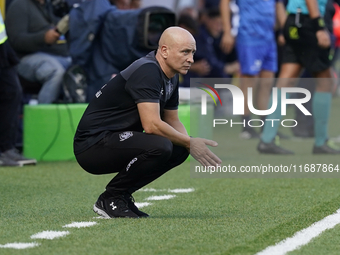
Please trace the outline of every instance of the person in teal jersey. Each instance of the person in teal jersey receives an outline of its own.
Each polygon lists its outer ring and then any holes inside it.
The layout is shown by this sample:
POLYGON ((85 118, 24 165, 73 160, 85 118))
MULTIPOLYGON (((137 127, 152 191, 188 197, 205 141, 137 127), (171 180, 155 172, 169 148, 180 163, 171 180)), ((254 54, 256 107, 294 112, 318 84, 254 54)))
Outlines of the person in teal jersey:
MULTIPOLYGON (((287 10, 289 14, 284 29, 284 35, 286 40, 286 44, 284 50, 282 64, 277 85, 278 91, 278 106, 276 110, 266 118, 269 119, 281 119, 281 89, 285 87, 295 86, 295 79, 290 78, 298 78, 301 72, 304 68, 316 78, 318 78, 316 84, 316 90, 312 98, 312 108, 314 120, 314 133, 315 141, 312 153, 317 154, 339 154, 340 150, 334 147, 328 138, 328 125, 331 107, 332 96, 331 91, 333 83, 330 69, 331 61, 329 57, 331 42, 329 33, 325 26, 323 15, 325 11, 326 0, 289 0, 287 10)), ((260 153, 275 154, 293 154, 293 152, 285 149, 275 144, 275 139, 280 122, 276 121, 272 123, 271 121, 265 121, 264 130, 262 134, 257 148, 260 153)))
MULTIPOLYGON (((309 12, 306 1, 304 0, 289 0, 287 5, 286 9, 288 13, 296 14, 298 9, 300 9, 301 14, 308 15, 309 15, 309 12)), ((318 4, 319 12, 322 17, 324 16, 326 8, 327 0, 316 0, 316 1, 318 4)))
POLYGON ((236 4, 238 5, 240 18, 238 32, 236 37, 231 33, 230 5, 231 0, 220 0, 220 9, 223 22, 223 36, 221 42, 221 48, 226 53, 230 53, 235 43, 241 70, 240 88, 245 96, 244 113, 242 117, 243 127, 240 137, 245 139, 256 138, 260 137, 254 129, 248 125, 251 114, 247 102, 247 90, 251 87, 257 87, 257 96, 256 94, 257 109, 264 111, 267 107, 274 76, 277 71, 277 53, 276 42, 274 34, 274 28, 277 17, 282 28, 286 17, 284 6, 281 0, 236 0, 236 4), (255 77, 263 78, 257 85, 255 77))

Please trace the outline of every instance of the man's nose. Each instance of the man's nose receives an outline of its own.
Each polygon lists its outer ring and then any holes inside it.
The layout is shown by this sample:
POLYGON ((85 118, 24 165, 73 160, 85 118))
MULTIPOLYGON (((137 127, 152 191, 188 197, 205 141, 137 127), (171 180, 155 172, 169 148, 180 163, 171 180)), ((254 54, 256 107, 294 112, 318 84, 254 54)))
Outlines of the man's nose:
POLYGON ((191 54, 188 59, 187 61, 192 64, 193 62, 194 64, 194 61, 193 54, 191 54))

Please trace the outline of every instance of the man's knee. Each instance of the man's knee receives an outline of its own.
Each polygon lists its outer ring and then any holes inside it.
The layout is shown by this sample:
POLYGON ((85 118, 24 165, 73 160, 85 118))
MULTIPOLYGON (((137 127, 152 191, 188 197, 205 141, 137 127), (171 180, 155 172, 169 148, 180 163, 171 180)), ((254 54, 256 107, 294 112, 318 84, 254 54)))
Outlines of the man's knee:
POLYGON ((157 152, 162 158, 166 159, 170 158, 171 155, 173 150, 173 146, 172 142, 168 139, 164 137, 158 136, 156 139, 156 141, 152 141, 153 145, 153 151, 157 152))
POLYGON ((146 140, 143 141, 147 143, 146 145, 145 143, 144 149, 148 157, 152 157, 155 159, 159 160, 160 162, 164 162, 168 160, 171 157, 173 149, 173 145, 171 141, 167 138, 158 135, 148 134, 146 140))
POLYGON ((58 77, 62 78, 63 74, 65 73, 65 69, 61 63, 53 56, 43 53, 35 53, 22 58, 17 68, 19 74, 23 77, 31 81, 36 81, 44 83, 44 82, 57 76, 58 77))
POLYGON ((187 159, 189 155, 189 151, 185 148, 180 146, 174 145, 173 150, 173 158, 175 159, 176 165, 180 165, 181 164, 187 159))
POLYGON ((36 71, 37 79, 42 82, 45 82, 49 80, 54 79, 62 80, 62 78, 65 72, 65 70, 61 64, 59 62, 55 61, 51 62, 49 61, 44 61, 36 71))

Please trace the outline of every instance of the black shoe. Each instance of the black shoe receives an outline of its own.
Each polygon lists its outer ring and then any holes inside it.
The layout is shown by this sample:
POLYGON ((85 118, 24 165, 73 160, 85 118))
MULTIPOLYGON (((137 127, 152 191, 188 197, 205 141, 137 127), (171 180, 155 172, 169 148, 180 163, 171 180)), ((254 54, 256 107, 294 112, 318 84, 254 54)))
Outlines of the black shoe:
POLYGON ((315 146, 314 144, 313 150, 313 154, 340 154, 340 150, 333 144, 329 141, 326 141, 324 145, 320 146, 315 146))
POLYGON ((147 213, 140 211, 136 205, 135 206, 135 201, 132 195, 128 193, 127 192, 124 196, 128 203, 128 206, 130 210, 140 217, 149 217, 149 215, 147 213))
POLYGON ((0 153, 0 166, 4 166, 19 167, 22 166, 17 162, 13 160, 6 155, 2 153, 1 155, 0 153))
POLYGON ((36 165, 37 161, 36 159, 31 159, 27 158, 22 155, 14 148, 9 150, 8 150, 2 153, 2 155, 16 162, 21 166, 26 165, 36 165))
POLYGON ((261 141, 260 142, 257 147, 257 149, 260 153, 269 154, 276 154, 289 155, 294 154, 294 152, 289 150, 287 150, 277 145, 273 142, 269 143, 265 143, 261 141))
POLYGON ((311 130, 304 128, 305 129, 301 128, 298 128, 298 126, 294 126, 296 127, 292 127, 292 131, 294 136, 296 137, 305 138, 312 138, 314 137, 314 133, 313 130, 311 130))
POLYGON ((130 218, 138 218, 138 215, 133 212, 132 211, 128 206, 128 202, 123 195, 119 195, 107 198, 103 198, 103 197, 101 194, 96 202, 93 207, 93 211, 99 215, 107 219, 112 218, 117 218, 121 217, 130 218))
POLYGON ((239 134, 240 138, 245 139, 252 139, 259 138, 259 134, 252 128, 246 128, 239 134))

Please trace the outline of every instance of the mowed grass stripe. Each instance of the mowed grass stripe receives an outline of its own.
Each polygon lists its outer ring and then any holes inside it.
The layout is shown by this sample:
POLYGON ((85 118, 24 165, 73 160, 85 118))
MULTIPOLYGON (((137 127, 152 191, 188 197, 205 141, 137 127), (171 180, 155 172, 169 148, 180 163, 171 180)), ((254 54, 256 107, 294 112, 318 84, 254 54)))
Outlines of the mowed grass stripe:
MULTIPOLYGON (((245 245, 236 246, 229 250, 225 251, 225 254, 254 254, 258 252, 263 250, 269 246, 274 245, 287 238, 288 237, 292 236, 297 232, 308 227, 314 223, 319 221, 325 217, 329 215, 334 213, 339 208, 340 196, 330 201, 326 202, 314 207, 310 210, 306 211, 301 211, 298 216, 280 224, 273 228, 265 230, 265 231, 252 240, 248 240, 245 245)), ((319 254, 316 250, 314 254, 319 254)))
MULTIPOLYGON (((24 254, 151 254, 254 254, 292 235, 296 232, 307 227, 339 209, 340 202, 339 193, 340 179, 296 179, 292 178, 282 179, 275 178, 271 179, 190 179, 190 164, 187 162, 166 174, 145 188, 165 190, 159 193, 139 192, 135 193, 135 198, 138 203, 146 202, 146 198, 152 195, 167 195, 169 190, 193 188, 194 192, 179 194, 174 199, 154 201, 142 210, 151 215, 151 218, 134 220, 128 219, 98 220, 98 224, 88 228, 74 228, 70 230, 71 234, 63 238, 52 240, 39 240, 40 246, 24 250, 24 254)), ((74 222, 88 222, 97 216, 92 210, 93 203, 103 191, 105 186, 114 175, 93 176, 87 173, 73 162, 43 162, 34 167, 15 168, 0 168, 0 244, 19 242, 24 243, 32 242, 30 236, 45 230, 63 231, 62 226, 74 222)), ((226 162, 237 166, 264 163, 271 164, 292 163, 297 164, 325 162, 330 163, 339 163, 338 157, 311 155, 313 140, 291 141, 281 141, 288 148, 294 148, 299 155, 287 158, 282 157, 260 156, 255 149, 257 141, 242 141, 238 139, 238 129, 226 133, 227 146, 224 151, 226 162)), ((322 249, 323 245, 340 243, 337 226, 301 249, 307 252, 295 254, 325 254, 322 249)), ((333 118, 330 135, 334 136, 339 128, 339 118, 333 118)), ((327 254, 338 254, 338 246, 327 245, 327 254)), ((1 248, 1 254, 15 254, 15 250, 1 248)), ((340 107, 333 107, 332 116, 340 116, 340 107)))
MULTIPOLYGON (((94 248, 103 253, 114 252, 131 255, 135 250, 150 254, 253 254, 276 242, 280 241, 339 209, 339 198, 337 194, 339 183, 337 179, 189 179, 189 163, 169 172, 148 187, 158 189, 173 189, 193 186, 195 192, 180 194, 174 199, 158 201, 142 209, 152 216, 148 219, 131 220, 119 219, 103 221, 93 227, 84 229, 74 229, 70 235, 61 239, 50 241, 43 241, 39 247, 27 250, 28 254, 59 254, 73 254, 86 253, 94 248)), ((95 215, 91 208, 103 186, 111 177, 93 176, 85 173, 73 162, 66 163, 44 163, 26 172, 12 172, 13 178, 8 178, 0 187, 5 206, 0 209, 1 214, 0 243, 31 242, 30 236, 47 229, 62 230, 62 226, 71 222, 90 221, 95 215), (13 192, 9 187, 16 184, 15 189, 21 192, 13 192), (67 179, 73 184, 65 190, 67 179), (30 184, 35 188, 30 190, 30 184)), ((147 192, 137 192, 135 196, 137 202, 143 202, 151 194, 147 192)))
POLYGON ((268 247, 262 251, 255 255, 270 255, 274 254, 279 255, 284 255, 291 251, 296 250, 307 244, 312 240, 322 234, 323 232, 333 228, 340 223, 340 208, 336 212, 326 217, 319 221, 314 223, 310 226, 297 232, 291 237, 287 238, 276 244, 268 247))

